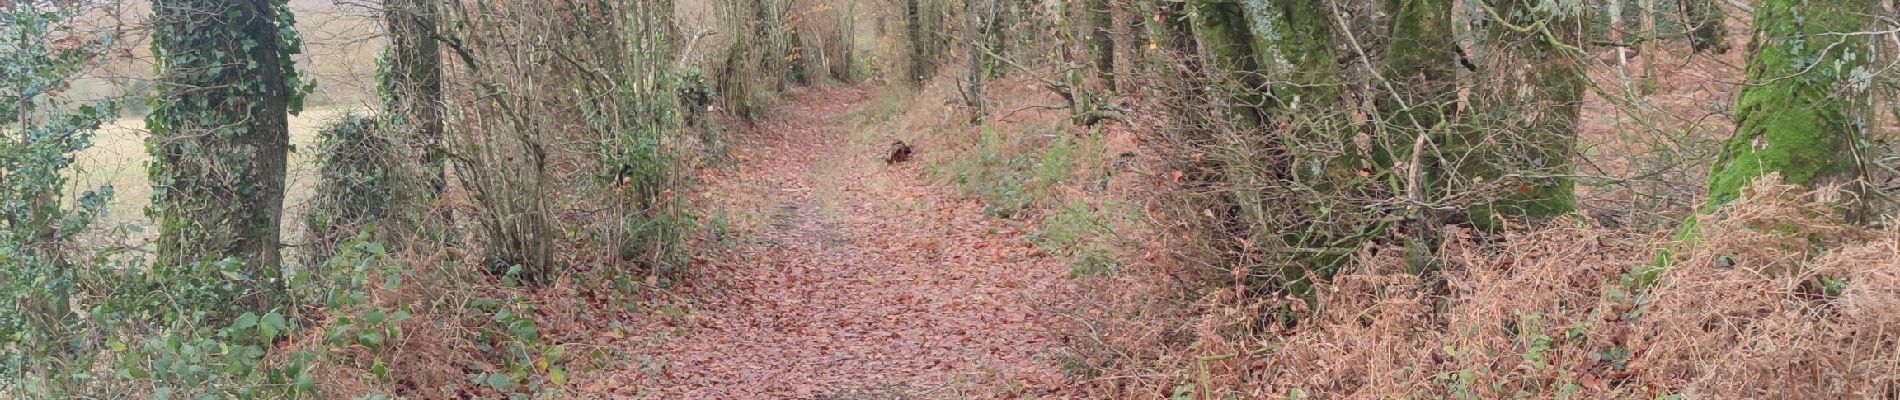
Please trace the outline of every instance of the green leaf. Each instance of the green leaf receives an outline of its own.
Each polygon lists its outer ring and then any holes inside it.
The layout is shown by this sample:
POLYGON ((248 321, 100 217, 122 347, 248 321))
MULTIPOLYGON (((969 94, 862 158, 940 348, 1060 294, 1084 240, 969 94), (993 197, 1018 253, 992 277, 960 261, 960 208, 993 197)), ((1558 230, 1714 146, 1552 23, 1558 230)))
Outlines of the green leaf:
POLYGON ((495 373, 488 375, 484 383, 493 388, 504 391, 511 390, 515 383, 515 379, 511 375, 502 373, 495 373))
POLYGON ((237 318, 231 328, 233 331, 241 331, 250 329, 256 326, 261 318, 257 315, 250 312, 246 312, 237 318))
POLYGON ((558 386, 567 384, 567 376, 564 370, 560 367, 556 366, 551 368, 549 371, 549 378, 552 383, 558 386))
POLYGON ((265 315, 259 325, 259 330, 265 340, 273 340, 281 333, 288 329, 288 323, 283 315, 273 311, 265 315))
POLYGON ((306 371, 299 371, 296 376, 295 381, 295 388, 299 393, 313 394, 317 393, 316 383, 313 377, 306 371))

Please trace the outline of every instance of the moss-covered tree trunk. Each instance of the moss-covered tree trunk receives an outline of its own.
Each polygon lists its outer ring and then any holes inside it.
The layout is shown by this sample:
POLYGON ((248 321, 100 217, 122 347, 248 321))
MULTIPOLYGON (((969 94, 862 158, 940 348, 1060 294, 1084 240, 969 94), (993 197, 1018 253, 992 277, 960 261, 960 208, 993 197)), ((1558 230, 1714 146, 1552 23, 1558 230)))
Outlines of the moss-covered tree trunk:
POLYGON ((1229 111, 1231 117, 1240 127, 1249 129, 1262 126, 1267 121, 1264 107, 1266 102, 1264 77, 1261 73, 1260 50, 1265 50, 1253 37, 1245 8, 1235 2, 1218 0, 1192 0, 1186 3, 1186 9, 1192 29, 1193 42, 1197 45, 1210 73, 1236 103, 1229 111))
POLYGON ((1459 60, 1452 20, 1453 0, 1384 0, 1382 5, 1390 17, 1387 27, 1389 40, 1383 59, 1379 61, 1379 76, 1385 83, 1375 87, 1375 105, 1380 122, 1374 131, 1371 165, 1395 196, 1412 203, 1405 212, 1408 221, 1403 239, 1407 245, 1409 265, 1414 273, 1430 269, 1430 254, 1436 246, 1436 211, 1422 205, 1440 200, 1445 187, 1451 179, 1439 152, 1431 151, 1452 143, 1469 141, 1463 136, 1456 137, 1458 76, 1459 60))
POLYGON ((1140 57, 1135 58, 1143 73, 1159 75, 1171 72, 1175 72, 1167 61, 1167 54, 1189 48, 1185 43, 1191 40, 1189 24, 1181 3, 1156 0, 1136 0, 1137 11, 1133 18, 1142 20, 1140 32, 1146 45, 1139 50, 1140 57))
POLYGON ((1272 51, 1255 55, 1263 63, 1277 63, 1272 54, 1277 54, 1289 70, 1268 73, 1288 82, 1271 88, 1276 115, 1291 127, 1285 144, 1293 154, 1295 163, 1291 176, 1307 185, 1323 192, 1349 189, 1361 159, 1351 137, 1356 133, 1350 119, 1351 107, 1346 102, 1346 79, 1341 61, 1346 54, 1340 50, 1343 40, 1337 20, 1326 2, 1299 0, 1282 0, 1271 6, 1261 2, 1242 2, 1255 19, 1277 17, 1278 22, 1254 23, 1256 38, 1267 38, 1272 51), (1263 27, 1274 31, 1258 31, 1263 27))
POLYGON ((1703 211, 1710 212, 1737 199, 1744 186, 1770 173, 1779 173, 1783 183, 1812 186, 1848 180, 1860 174, 1853 155, 1860 131, 1850 106, 1852 97, 1844 94, 1858 73, 1863 75, 1872 51, 1862 36, 1829 34, 1865 31, 1873 21, 1864 2, 1856 0, 1766 0, 1756 5, 1756 40, 1751 46, 1747 85, 1743 88, 1735 107, 1738 126, 1735 135, 1727 140, 1710 175, 1709 201, 1703 211))
POLYGON ((1540 0, 1511 0, 1499 2, 1490 11, 1489 53, 1479 72, 1473 116, 1477 119, 1468 143, 1446 144, 1451 156, 1472 160, 1454 168, 1467 178, 1497 190, 1486 194, 1497 198, 1471 207, 1471 220, 1481 226, 1494 227, 1507 220, 1535 221, 1572 212, 1576 204, 1574 181, 1569 178, 1581 107, 1586 87, 1580 47, 1587 19, 1581 4, 1543 8, 1540 0))
MULTIPOLYGON (((1392 171, 1402 163, 1411 163, 1414 147, 1442 146, 1449 141, 1444 133, 1452 131, 1449 124, 1455 116, 1459 57, 1457 51, 1451 16, 1453 0, 1384 0, 1383 5, 1391 17, 1387 26, 1390 39, 1380 66, 1380 76, 1386 82, 1376 100, 1385 132, 1375 140, 1375 164, 1385 172, 1400 174, 1400 183, 1410 179, 1406 171, 1392 171), (1419 136, 1425 136, 1426 146, 1419 146, 1419 136)), ((1432 176, 1420 176, 1425 187, 1440 187, 1446 179, 1437 157, 1421 153, 1418 162, 1434 167, 1413 166, 1432 176)))
MULTIPOLYGON (((1862 174, 1854 156, 1860 133, 1846 90, 1855 83, 1856 74, 1864 74, 1871 52, 1863 36, 1830 34, 1864 31, 1875 20, 1865 12, 1866 3, 1855 0, 1766 0, 1756 4, 1754 34, 1747 70, 1747 81, 1735 105, 1737 128, 1734 136, 1726 140, 1710 175, 1708 202, 1678 231, 1676 239, 1689 246, 1701 241, 1700 218, 1740 199, 1742 189, 1764 176, 1779 174, 1782 183, 1812 187, 1851 180, 1862 174)), ((1675 262, 1675 249, 1665 249, 1650 268, 1638 271, 1633 283, 1639 286, 1655 285, 1662 272, 1675 262)))
POLYGON ((275 305, 283 290, 280 265, 279 225, 282 213, 288 140, 287 113, 301 106, 292 59, 298 48, 291 19, 281 0, 155 0, 153 48, 158 59, 158 83, 155 106, 147 120, 151 133, 147 145, 154 158, 149 167, 154 196, 149 211, 159 225, 156 268, 211 268, 226 259, 242 262, 240 303, 259 311, 275 305))
MULTIPOLYGON (((1304 296, 1312 294, 1312 277, 1329 278, 1352 250, 1360 247, 1361 230, 1372 229, 1353 216, 1360 210, 1347 201, 1363 191, 1366 178, 1359 175, 1364 153, 1354 141, 1360 127, 1351 117, 1357 108, 1349 102, 1345 60, 1357 59, 1351 49, 1342 16, 1336 14, 1332 4, 1322 1, 1284 0, 1272 2, 1242 2, 1254 31, 1255 42, 1267 46, 1256 48, 1258 62, 1276 67, 1264 68, 1271 80, 1278 82, 1271 89, 1271 111, 1281 137, 1280 144, 1293 164, 1280 174, 1298 187, 1309 189, 1321 195, 1289 197, 1298 204, 1261 204, 1266 210, 1256 219, 1256 227, 1273 227, 1272 219, 1276 208, 1294 208, 1298 219, 1312 222, 1310 229, 1280 231, 1295 262, 1280 271, 1285 291, 1304 296)), ((1261 193, 1264 197, 1290 199, 1274 193, 1261 193)))
POLYGON ((1726 18, 1722 6, 1723 0, 1680 0, 1680 5, 1683 11, 1684 25, 1689 29, 1689 36, 1693 49, 1698 52, 1724 53, 1728 50, 1726 18))
POLYGON ((439 45, 435 38, 438 8, 436 0, 385 0, 384 5, 384 16, 390 43, 390 53, 384 93, 392 112, 400 116, 398 127, 404 130, 403 137, 419 148, 423 164, 425 184, 431 195, 440 196, 446 185, 445 172, 446 153, 443 148, 442 95, 442 64, 439 45))

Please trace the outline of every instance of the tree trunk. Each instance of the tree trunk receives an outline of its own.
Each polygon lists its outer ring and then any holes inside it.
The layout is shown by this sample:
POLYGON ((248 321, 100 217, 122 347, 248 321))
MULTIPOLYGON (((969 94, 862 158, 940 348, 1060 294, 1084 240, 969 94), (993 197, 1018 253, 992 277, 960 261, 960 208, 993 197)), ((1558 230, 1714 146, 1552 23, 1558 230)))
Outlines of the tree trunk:
POLYGON ((155 2, 154 49, 159 58, 157 102, 148 118, 153 198, 150 212, 159 225, 156 268, 205 268, 226 259, 243 263, 243 292, 237 302, 259 311, 275 306, 284 289, 280 266, 279 226, 282 213, 287 149, 287 112, 301 106, 292 59, 297 39, 279 35, 291 28, 289 12, 269 0, 159 0, 155 2))
POLYGON ((1656 0, 1640 0, 1640 7, 1643 15, 1640 21, 1640 38, 1641 42, 1638 53, 1642 56, 1643 67, 1641 72, 1640 93, 1644 96, 1652 95, 1657 91, 1659 84, 1656 72, 1657 62, 1655 62, 1660 55, 1657 45, 1659 37, 1655 20, 1656 10, 1656 0))
POLYGON ((1137 8, 1137 0, 1111 0, 1112 37, 1117 64, 1114 68, 1117 77, 1115 89, 1116 93, 1131 94, 1135 92, 1134 80, 1141 72, 1145 38, 1143 24, 1145 20, 1137 8))
POLYGON ((1685 25, 1689 30, 1692 47, 1696 52, 1711 52, 1717 54, 1725 53, 1729 48, 1726 39, 1727 34, 1726 19, 1722 7, 1723 0, 1681 0, 1680 4, 1683 10, 1685 25))
POLYGON ((1737 199, 1743 187, 1766 174, 1779 173, 1783 183, 1810 186, 1849 180, 1860 174, 1853 157, 1859 131, 1847 97, 1839 93, 1854 80, 1854 74, 1869 61, 1866 36, 1830 36, 1824 34, 1865 31, 1872 22, 1864 3, 1856 0, 1766 0, 1756 5, 1756 43, 1752 44, 1747 81, 1735 106, 1738 130, 1727 140, 1710 176, 1709 198, 1704 212, 1710 212, 1737 199))
POLYGON ((426 186, 431 196, 440 197, 445 187, 445 152, 442 142, 443 129, 442 114, 442 64, 438 43, 435 38, 438 8, 436 0, 385 0, 384 15, 390 42, 390 67, 384 92, 392 112, 400 118, 398 127, 406 132, 402 137, 420 149, 426 186))
POLYGON ((994 0, 988 0, 988 7, 984 7, 985 0, 965 0, 964 12, 965 16, 964 43, 967 49, 969 67, 966 76, 968 89, 966 93, 968 105, 972 108, 972 124, 980 124, 985 120, 986 104, 984 87, 988 72, 988 59, 985 47, 988 43, 989 19, 993 18, 994 0))
POLYGON ((1215 0, 1194 0, 1186 4, 1194 40, 1209 69, 1209 76, 1218 78, 1226 91, 1237 101, 1229 111, 1243 128, 1261 127, 1267 121, 1263 107, 1268 99, 1261 95, 1266 89, 1261 74, 1261 64, 1256 47, 1260 47, 1252 34, 1245 10, 1234 2, 1215 0))
MULTIPOLYGON (((1381 67, 1381 75, 1391 91, 1375 99, 1388 134, 1376 140, 1375 165, 1388 171, 1413 159, 1412 151, 1419 136, 1427 136, 1428 144, 1442 145, 1448 141, 1441 133, 1449 130, 1446 125, 1455 111, 1459 60, 1451 18, 1452 0, 1385 0, 1383 4, 1391 17, 1388 28, 1390 40, 1381 67)), ((1432 172, 1423 187, 1441 187, 1446 178, 1437 158, 1420 156, 1420 163, 1434 167, 1410 166, 1432 172)))
POLYGON ((1453 179, 1446 167, 1451 161, 1442 159, 1439 152, 1430 151, 1448 143, 1469 141, 1456 129, 1459 55, 1452 20, 1453 0, 1384 0, 1383 6, 1391 18, 1387 27, 1390 39, 1378 69, 1386 85, 1374 88, 1375 104, 1381 123, 1373 138, 1372 163, 1389 187, 1398 188, 1394 196, 1411 202, 1404 212, 1408 221, 1402 239, 1406 244, 1408 264, 1412 272, 1419 273, 1431 269, 1432 252, 1437 246, 1437 214, 1424 204, 1440 201, 1443 189, 1453 179))
POLYGON ((1109 7, 1109 0, 1087 0, 1083 6, 1082 14, 1084 15, 1086 35, 1083 39, 1088 45, 1092 63, 1098 75, 1105 83, 1104 87, 1109 88, 1115 87, 1114 65, 1115 59, 1113 37, 1114 28, 1112 14, 1109 7))
POLYGON ((1264 43, 1266 47, 1256 46, 1255 60, 1263 65, 1287 65, 1287 70, 1266 72, 1270 79, 1287 81, 1268 90, 1272 97, 1271 113, 1289 127, 1284 143, 1295 163, 1289 176, 1306 185, 1322 192, 1349 190, 1362 158, 1352 139, 1354 132, 1349 115, 1353 109, 1346 101, 1347 86, 1339 48, 1342 41, 1340 22, 1327 3, 1299 0, 1283 0, 1270 5, 1256 2, 1242 2, 1248 18, 1277 20, 1279 23, 1250 23, 1256 43, 1264 43), (1261 31, 1261 27, 1272 27, 1275 31, 1261 31))
POLYGON ((1570 7, 1542 8, 1538 0, 1512 0, 1501 2, 1492 10, 1488 57, 1479 72, 1483 76, 1475 89, 1475 116, 1488 116, 1474 127, 1479 130, 1469 143, 1449 143, 1454 158, 1469 153, 1476 164, 1458 167, 1466 179, 1482 178, 1478 186, 1492 186, 1496 199, 1471 207, 1471 221, 1481 226, 1496 227, 1505 220, 1539 220, 1572 212, 1576 203, 1573 179, 1568 178, 1585 86, 1580 46, 1587 20, 1580 3, 1570 7))
POLYGON ((907 81, 915 85, 924 82, 928 73, 926 57, 928 41, 925 37, 922 25, 922 11, 920 7, 920 0, 905 0, 905 21, 910 57, 907 81))
MULTIPOLYGON (((1853 74, 1867 65, 1865 36, 1830 36, 1825 33, 1863 32, 1873 21, 1859 0, 1766 0, 1756 4, 1754 34, 1745 84, 1735 106, 1737 130, 1725 143, 1710 174, 1709 201, 1677 232, 1676 239, 1689 246, 1701 241, 1700 216, 1713 213, 1740 199, 1742 189, 1768 174, 1779 174, 1782 183, 1812 187, 1859 178, 1862 170, 1854 161, 1859 134, 1850 101, 1839 92, 1853 83, 1853 74)), ((1646 286, 1656 284, 1662 271, 1673 265, 1678 248, 1664 249, 1652 267, 1638 272, 1636 283, 1646 286)), ((1845 210, 1851 219, 1857 210, 1845 210)))

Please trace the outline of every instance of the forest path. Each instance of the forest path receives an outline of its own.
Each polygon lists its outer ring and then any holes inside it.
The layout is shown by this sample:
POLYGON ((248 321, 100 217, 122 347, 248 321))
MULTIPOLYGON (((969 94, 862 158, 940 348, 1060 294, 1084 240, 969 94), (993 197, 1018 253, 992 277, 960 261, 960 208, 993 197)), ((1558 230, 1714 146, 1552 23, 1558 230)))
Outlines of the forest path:
POLYGON ((844 399, 1018 397, 1055 382, 1061 374, 1052 357, 1060 344, 1049 331, 1043 305, 1062 301, 1070 291, 1065 264, 1037 252, 1022 228, 984 216, 981 204, 954 196, 953 189, 934 184, 918 161, 888 165, 878 158, 891 139, 856 124, 871 96, 866 88, 816 88, 789 96, 734 147, 732 167, 706 173, 701 215, 719 229, 705 242, 691 277, 696 306, 684 323, 643 352, 659 368, 648 375, 646 391, 656 398, 703 399, 844 399))

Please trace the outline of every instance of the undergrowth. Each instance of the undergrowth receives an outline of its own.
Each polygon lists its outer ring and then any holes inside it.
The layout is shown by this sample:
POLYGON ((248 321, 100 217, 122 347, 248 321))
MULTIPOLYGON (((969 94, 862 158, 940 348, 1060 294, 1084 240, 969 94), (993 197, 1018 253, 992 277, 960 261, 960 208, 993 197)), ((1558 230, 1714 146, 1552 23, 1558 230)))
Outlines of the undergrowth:
MULTIPOLYGON (((969 127, 954 119, 930 121, 929 130, 939 134, 925 140, 933 147, 949 145, 949 152, 928 165, 934 175, 957 188, 961 195, 982 201, 984 214, 996 218, 1033 223, 1038 228, 1029 239, 1047 253, 1070 258, 1071 275, 1082 276, 1110 273, 1120 268, 1114 254, 1114 229, 1132 220, 1126 207, 1116 201, 1089 194, 1104 190, 1115 169, 1104 164, 1108 134, 1101 130, 1070 127, 1065 120, 1051 113, 1016 121, 988 123, 969 127)), ((920 100, 905 101, 896 89, 876 97, 863 113, 866 122, 897 120, 912 121, 926 118, 916 115, 900 115, 901 110, 915 106, 920 100)), ((921 90, 925 94, 935 94, 943 88, 941 82, 921 90)), ((921 99, 934 98, 927 95, 910 97, 921 99)))
POLYGON ((1744 202, 1709 219, 1709 235, 1653 288, 1633 291, 1622 282, 1628 268, 1649 262, 1667 232, 1640 232, 1571 222, 1491 240, 1475 232, 1453 229, 1437 252, 1446 266, 1440 278, 1423 278, 1409 271, 1403 250, 1390 246, 1367 246, 1312 301, 1294 298, 1248 298, 1243 287, 1217 284, 1197 298, 1142 297, 1147 290, 1183 293, 1181 289, 1146 289, 1156 277, 1116 281, 1123 290, 1101 293, 1074 312, 1097 333, 1079 335, 1077 373, 1118 377, 1087 380, 1091 393, 1141 397, 1164 393, 1181 398, 1290 398, 1356 396, 1370 393, 1411 398, 1791 398, 1826 393, 1848 397, 1887 397, 1900 388, 1891 371, 1900 361, 1891 343, 1900 330, 1900 295, 1893 255, 1900 250, 1900 232, 1852 227, 1831 212, 1830 196, 1768 182, 1749 189, 1744 202), (1310 314, 1293 327, 1262 323, 1268 309, 1288 307, 1310 314), (1175 321, 1179 325, 1155 326, 1155 321, 1175 321))

